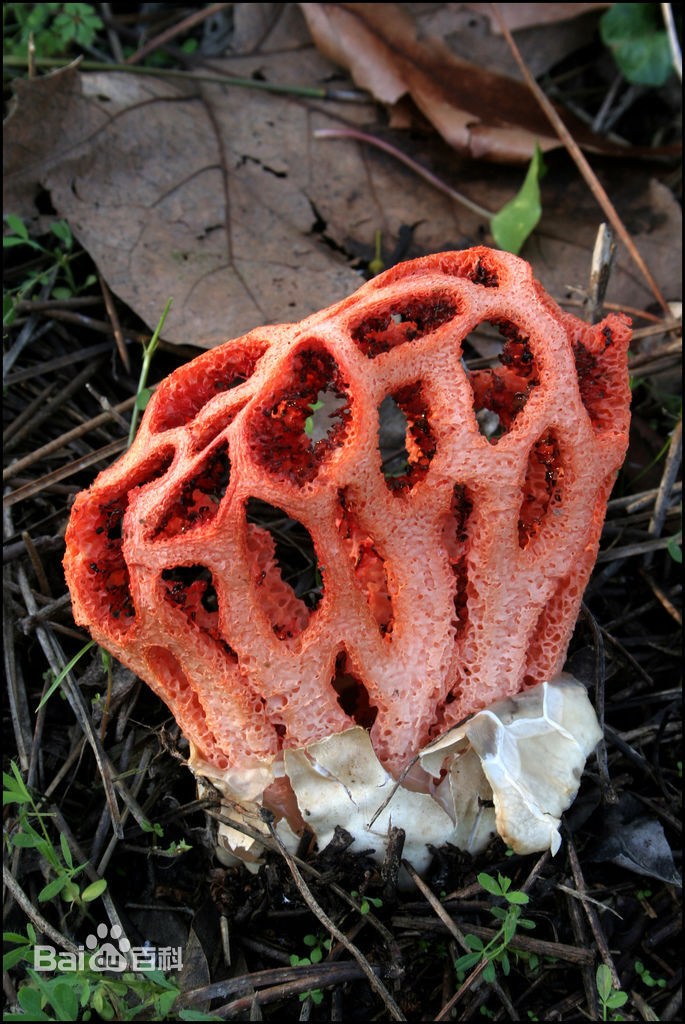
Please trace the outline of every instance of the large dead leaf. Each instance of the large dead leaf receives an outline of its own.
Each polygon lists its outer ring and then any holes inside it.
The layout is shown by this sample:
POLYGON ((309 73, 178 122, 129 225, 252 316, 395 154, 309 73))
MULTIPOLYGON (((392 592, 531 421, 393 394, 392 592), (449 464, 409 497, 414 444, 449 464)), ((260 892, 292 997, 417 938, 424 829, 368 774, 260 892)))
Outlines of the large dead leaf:
MULTIPOLYGON (((300 4, 317 46, 331 60, 349 69, 356 83, 370 92, 383 103, 394 104, 408 94, 449 144, 474 158, 508 162, 530 160, 537 141, 544 152, 562 145, 526 84, 456 57, 438 37, 419 38, 416 22, 401 5, 365 3, 307 3, 300 4)), ((564 111, 564 120, 578 143, 601 153, 621 153, 622 147, 589 131, 583 123, 564 111)))
MULTIPOLYGON (((5 209, 31 219, 39 215, 34 201, 40 187, 47 189, 58 216, 68 219, 74 233, 117 295, 153 328, 169 296, 175 299, 163 334, 170 341, 210 346, 267 322, 293 321, 343 297, 362 283, 354 264, 372 258, 375 233, 381 229, 386 262, 490 241, 487 220, 461 208, 388 155, 345 139, 315 140, 314 129, 349 123, 374 126, 375 106, 314 103, 237 89, 114 74, 81 74, 74 68, 16 84, 17 98, 5 132, 5 209)), ((558 298, 587 283, 592 249, 601 214, 587 190, 564 160, 552 167, 542 183, 543 221, 522 252, 547 290, 558 298)), ((603 181, 667 297, 679 296, 680 212, 670 192, 637 168, 628 180, 618 167, 603 181)), ((440 139, 393 132, 384 135, 482 206, 496 211, 516 193, 523 172, 461 159, 440 139)), ((289 5, 272 53, 212 62, 216 70, 248 78, 256 73, 272 81, 317 84, 328 81, 336 70, 296 33, 297 8, 289 5)), ((634 306, 650 303, 651 295, 622 253, 609 285, 609 300, 634 306)))
POLYGON ((70 222, 72 230, 103 272, 110 286, 149 324, 155 324, 168 296, 175 298, 164 334, 176 340, 210 346, 265 322, 295 320, 355 289, 361 281, 345 259, 324 243, 314 229, 320 221, 311 196, 311 112, 304 106, 279 98, 213 89, 211 99, 194 89, 160 80, 117 74, 81 75, 73 67, 43 78, 17 82, 18 103, 6 126, 6 206, 21 215, 35 214, 33 200, 38 183, 50 192, 55 209, 70 222))

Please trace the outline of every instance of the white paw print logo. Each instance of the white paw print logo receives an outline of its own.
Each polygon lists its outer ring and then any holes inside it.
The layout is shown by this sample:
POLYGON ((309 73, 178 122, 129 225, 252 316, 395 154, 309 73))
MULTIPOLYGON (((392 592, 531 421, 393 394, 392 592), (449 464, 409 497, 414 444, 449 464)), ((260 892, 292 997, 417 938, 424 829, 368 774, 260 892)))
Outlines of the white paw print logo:
POLYGON ((131 945, 128 939, 123 935, 121 927, 115 923, 110 929, 104 924, 98 924, 95 934, 89 934, 85 940, 85 945, 91 952, 89 959, 89 967, 95 971, 125 971, 128 966, 125 954, 131 950, 131 945))

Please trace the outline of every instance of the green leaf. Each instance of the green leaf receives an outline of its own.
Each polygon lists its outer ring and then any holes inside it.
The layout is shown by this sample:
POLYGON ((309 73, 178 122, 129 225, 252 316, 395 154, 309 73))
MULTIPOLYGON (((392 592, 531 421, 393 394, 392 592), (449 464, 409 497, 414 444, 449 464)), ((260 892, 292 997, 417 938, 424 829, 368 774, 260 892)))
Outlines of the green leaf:
POLYGON ((517 255, 524 243, 539 222, 542 212, 539 183, 546 170, 541 149, 536 141, 535 151, 522 186, 518 194, 499 211, 490 221, 490 229, 496 244, 499 248, 517 255))
POLYGON ((673 537, 668 541, 667 548, 669 554, 674 561, 678 564, 682 564, 681 534, 673 537))
POLYGON ((20 832, 13 836, 11 840, 13 846, 20 848, 36 849, 39 853, 46 854, 49 845, 45 839, 39 836, 37 832, 28 826, 29 831, 20 832))
POLYGON ((599 996, 602 1002, 606 1002, 612 990, 612 981, 610 969, 604 964, 600 964, 597 969, 596 974, 596 985, 599 996))
POLYGON ((29 245, 31 244, 28 239, 26 239, 14 236, 3 236, 3 248, 7 248, 22 245, 29 245))
POLYGON ((73 868, 73 861, 71 852, 66 836, 62 833, 60 833, 60 844, 63 858, 66 864, 69 868, 73 868))
POLYGON ((501 896, 503 891, 498 881, 493 878, 492 876, 484 872, 480 872, 477 877, 478 881, 482 888, 494 895, 501 896))
POLYGON ((465 972, 467 971, 481 960, 481 952, 472 952, 474 953, 466 954, 455 961, 454 967, 457 972, 465 972))
POLYGON ((469 947, 471 949, 475 951, 482 951, 484 947, 483 941, 479 937, 469 933, 464 936, 464 940, 469 947))
POLYGON ((12 846, 17 846, 23 850, 38 850, 43 853, 46 845, 45 841, 33 829, 28 833, 17 833, 16 836, 12 836, 11 842, 12 846))
POLYGON ((160 1019, 165 1019, 170 1012, 178 996, 178 990, 175 989, 161 993, 155 1000, 155 1008, 160 1019))
POLYGON ((614 1009, 624 1005, 628 999, 627 993, 620 991, 614 991, 605 1001, 607 1008, 614 1009))
POLYGON ((96 899, 104 892, 107 887, 107 881, 104 879, 98 879, 85 888, 81 894, 81 899, 85 902, 90 902, 96 899))
POLYGON ((3 971, 9 970, 19 962, 24 959, 26 959, 30 962, 32 962, 32 957, 30 953, 30 947, 27 945, 23 945, 3 955, 3 971))
POLYGON ((146 407, 151 397, 152 393, 151 389, 147 388, 143 388, 136 396, 135 406, 139 411, 143 411, 146 407))
POLYGON ((73 244, 73 237, 71 231, 67 222, 63 220, 51 223, 51 231, 59 240, 63 242, 66 248, 70 249, 73 244))
POLYGON ((506 946, 511 940, 515 934, 518 920, 518 913, 514 912, 510 912, 503 924, 502 929, 503 942, 506 946))
POLYGON ((69 662, 54 680, 46 693, 40 702, 36 710, 38 710, 44 705, 63 679, 71 670, 78 661, 89 649, 95 645, 95 641, 91 640, 85 644, 69 662))
POLYGON ((12 325, 16 317, 16 309, 14 297, 9 293, 5 293, 3 296, 3 325, 8 326, 12 325))
POLYGON ((72 289, 65 285, 61 285, 53 288, 51 293, 51 297, 62 300, 71 298, 73 297, 73 293, 72 289))
POLYGON ((627 80, 633 83, 656 87, 663 85, 671 75, 673 66, 667 33, 664 29, 657 4, 648 3, 615 3, 600 19, 600 32, 602 40, 610 49, 619 68, 627 80))
POLYGON ((52 986, 51 997, 51 1001, 52 1005, 55 1010, 59 1020, 66 1021, 74 1021, 78 1019, 78 1000, 76 994, 68 984, 62 983, 52 986))
POLYGON ((42 1000, 40 992, 31 986, 26 985, 19 990, 17 998, 19 1003, 25 1011, 29 1020, 43 1021, 52 1019, 41 1009, 41 1004, 42 1000))
POLYGON ((519 905, 527 904, 529 901, 529 896, 521 891, 513 891, 506 894, 506 898, 509 903, 519 905))
POLYGON ((29 239, 28 229, 22 220, 17 215, 9 214, 5 216, 6 222, 11 231, 23 241, 21 242, 27 242, 29 239))
POLYGON ((496 977, 496 972, 494 964, 492 962, 488 961, 483 971, 483 977, 487 982, 491 984, 495 981, 496 977))
POLYGON ((69 884, 69 880, 66 875, 62 875, 48 883, 40 892, 38 896, 38 901, 42 903, 47 901, 62 892, 63 889, 69 884))

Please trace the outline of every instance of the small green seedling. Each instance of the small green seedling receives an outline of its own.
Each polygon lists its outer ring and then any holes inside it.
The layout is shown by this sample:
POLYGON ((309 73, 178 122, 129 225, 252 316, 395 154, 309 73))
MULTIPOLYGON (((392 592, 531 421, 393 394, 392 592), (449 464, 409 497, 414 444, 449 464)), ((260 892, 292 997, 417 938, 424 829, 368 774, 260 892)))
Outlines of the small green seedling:
POLYGON ((375 897, 361 897, 358 891, 354 890, 350 894, 352 898, 360 902, 360 912, 363 916, 370 912, 372 906, 376 909, 382 908, 383 903, 382 899, 375 897))
POLYGON ((82 283, 78 284, 71 268, 71 262, 77 254, 74 250, 74 239, 67 222, 63 220, 51 223, 50 230, 60 244, 53 247, 48 247, 31 238, 26 224, 17 215, 9 214, 4 217, 8 230, 3 239, 3 249, 19 246, 26 246, 49 260, 47 270, 29 269, 18 289, 3 294, 3 323, 10 326, 15 319, 17 302, 29 298, 32 292, 52 275, 55 280, 51 290, 51 298, 64 299, 75 297, 97 282, 94 274, 88 275, 82 283))
MULTIPOLYGON (((303 937, 304 944, 309 948, 309 957, 300 957, 296 954, 291 954, 290 959, 291 967, 308 966, 321 962, 325 953, 330 952, 331 939, 318 935, 308 934, 303 937)), ((323 991, 319 988, 300 993, 299 998, 300 1002, 304 1002, 308 997, 317 1005, 323 1001, 323 991)))
POLYGON ((72 45, 87 47, 92 45, 98 32, 104 27, 93 6, 85 3, 3 3, 3 53, 15 56, 25 56, 31 36, 33 37, 36 55, 42 57, 49 57, 59 54, 66 54, 72 45))
MULTIPOLYGON (((465 935, 465 940, 471 951, 460 958, 454 963, 460 982, 468 971, 484 960, 483 978, 492 984, 496 977, 496 963, 500 966, 505 977, 510 973, 511 965, 509 946, 518 928, 533 929, 536 923, 521 916, 521 907, 529 902, 528 894, 511 889, 511 879, 499 873, 497 879, 485 872, 478 875, 479 884, 488 892, 505 900, 508 906, 504 908, 495 906, 490 909, 497 922, 501 922, 499 929, 487 945, 477 936, 470 934, 465 935)), ((537 956, 517 951, 514 955, 515 959, 525 959, 531 969, 536 969, 540 960, 537 956)))
POLYGON ((312 414, 306 418, 304 428, 305 433, 309 436, 313 433, 314 423, 314 413, 323 407, 323 401, 318 400, 308 406, 312 410, 312 414))
POLYGON ((596 972, 596 985, 599 998, 602 1005, 602 1020, 623 1020, 622 1016, 618 1015, 608 1018, 607 1014, 609 1010, 617 1009, 625 1004, 628 999, 628 995, 624 992, 613 987, 611 973, 606 964, 600 964, 596 972))
POLYGON ((143 357, 137 390, 136 400, 131 419, 128 441, 129 447, 133 442, 137 430, 138 420, 141 413, 146 407, 152 393, 147 386, 147 382, 153 357, 158 347, 161 331, 173 300, 169 297, 159 321, 152 336, 148 342, 143 344, 143 357))
POLYGON ((654 987, 664 988, 667 984, 666 980, 662 978, 654 978, 642 962, 638 960, 634 965, 636 973, 639 975, 642 981, 646 986, 651 988, 654 987))
POLYGON ((6 835, 5 841, 9 849, 19 848, 35 850, 49 866, 55 876, 38 893, 38 903, 45 903, 58 896, 69 904, 77 904, 82 908, 103 894, 107 884, 104 879, 99 879, 81 889, 75 878, 87 867, 87 861, 79 865, 74 864, 71 850, 64 834, 59 834, 59 851, 51 839, 45 823, 52 816, 39 810, 37 803, 23 780, 16 763, 10 762, 11 774, 3 772, 3 806, 17 805, 16 822, 6 835))

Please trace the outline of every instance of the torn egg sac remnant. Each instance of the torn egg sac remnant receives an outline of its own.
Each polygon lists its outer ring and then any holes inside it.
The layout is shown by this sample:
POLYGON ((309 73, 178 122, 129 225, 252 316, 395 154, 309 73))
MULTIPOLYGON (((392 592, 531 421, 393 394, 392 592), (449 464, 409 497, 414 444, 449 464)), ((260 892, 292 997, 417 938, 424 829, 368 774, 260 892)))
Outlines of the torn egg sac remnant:
MULTIPOLYGON (((164 699, 191 745, 190 767, 220 791, 231 819, 264 835, 261 806, 275 813, 279 833, 291 844, 307 824, 322 847, 340 824, 355 837, 355 847, 382 855, 389 828, 405 830, 405 855, 421 870, 428 862, 427 846, 449 842, 476 853, 497 832, 519 853, 559 847, 559 816, 575 797, 584 763, 601 734, 583 686, 561 673, 586 582, 594 565, 608 498, 627 446, 630 395, 627 367, 630 321, 616 313, 591 326, 562 311, 534 279, 529 264, 509 254, 481 247, 427 256, 389 269, 334 306, 295 324, 266 326, 202 354, 173 373, 155 390, 132 447, 75 500, 66 537, 65 571, 77 622, 164 699), (466 336, 486 323, 503 339, 497 365, 468 371, 462 359, 466 336), (496 417, 496 431, 480 431, 484 413, 496 417), (391 444, 381 425, 390 415, 397 435, 391 444)), ((261 841, 222 825, 221 842, 248 863, 259 861, 261 841)))

